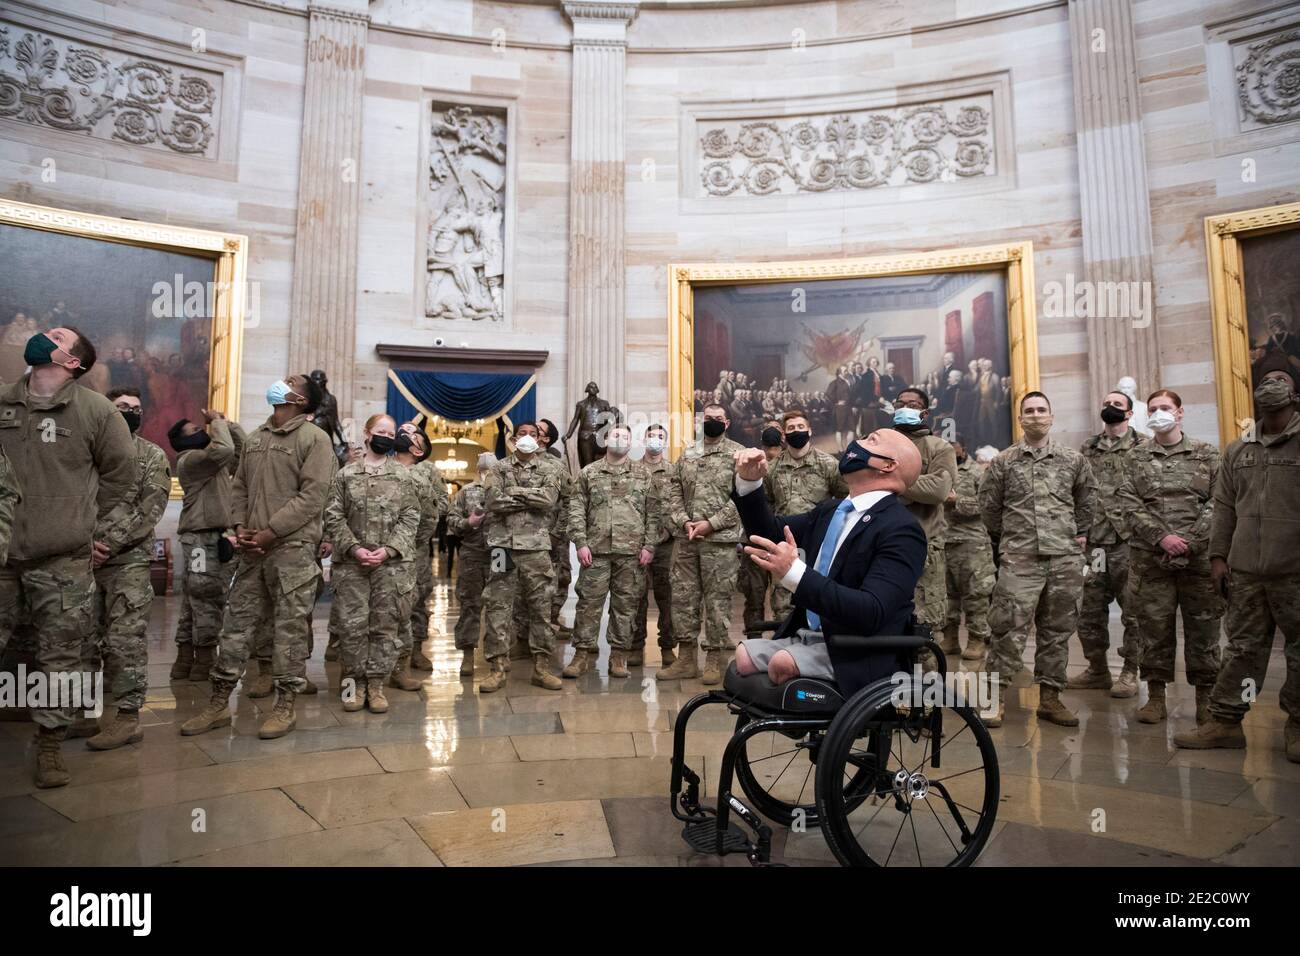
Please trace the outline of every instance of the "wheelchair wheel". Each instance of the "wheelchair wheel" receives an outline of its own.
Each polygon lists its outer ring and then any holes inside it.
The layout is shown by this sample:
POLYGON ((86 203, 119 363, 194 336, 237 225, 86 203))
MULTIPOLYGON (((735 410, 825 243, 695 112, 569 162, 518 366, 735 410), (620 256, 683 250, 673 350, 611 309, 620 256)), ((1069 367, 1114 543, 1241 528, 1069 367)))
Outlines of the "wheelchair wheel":
MULTIPOLYGON (((815 763, 824 732, 816 731, 793 738, 791 733, 769 732, 757 734, 746 741, 736 760, 735 773, 742 790, 757 810, 773 822, 789 827, 801 816, 805 825, 816 826, 818 812, 815 800, 815 763)), ((738 734, 751 720, 743 713, 738 716, 735 730, 738 734)))
POLYGON ((820 748, 816 774, 816 800, 823 834, 836 858, 845 866, 967 866, 977 858, 992 831, 1000 793, 996 751, 988 731, 972 709, 965 707, 932 707, 898 714, 890 702, 889 686, 856 695, 835 717, 820 748))

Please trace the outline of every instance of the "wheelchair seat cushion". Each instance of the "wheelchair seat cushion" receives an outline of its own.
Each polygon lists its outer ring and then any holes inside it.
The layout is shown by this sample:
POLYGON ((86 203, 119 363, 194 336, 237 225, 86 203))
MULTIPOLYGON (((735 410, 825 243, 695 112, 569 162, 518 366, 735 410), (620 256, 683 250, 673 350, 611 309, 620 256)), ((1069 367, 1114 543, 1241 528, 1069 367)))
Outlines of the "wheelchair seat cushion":
POLYGON ((733 661, 728 667, 724 677, 724 689, 743 702, 755 705, 766 711, 799 714, 835 714, 844 702, 843 696, 834 682, 798 677, 783 684, 774 684, 764 672, 743 676, 739 674, 733 661))

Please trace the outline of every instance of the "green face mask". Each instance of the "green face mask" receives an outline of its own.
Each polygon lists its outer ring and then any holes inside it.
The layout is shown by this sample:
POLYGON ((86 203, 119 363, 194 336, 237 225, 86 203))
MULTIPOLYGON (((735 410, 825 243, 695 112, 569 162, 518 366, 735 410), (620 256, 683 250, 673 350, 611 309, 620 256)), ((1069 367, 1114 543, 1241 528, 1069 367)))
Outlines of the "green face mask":
POLYGON ((1293 399, 1291 387, 1283 380, 1278 378, 1264 380, 1254 391, 1255 400, 1261 410, 1271 410, 1284 407, 1292 403, 1293 399))
POLYGON ((24 352, 24 360, 27 365, 34 367, 51 363, 53 352, 59 348, 58 344, 44 333, 36 333, 27 340, 24 352))

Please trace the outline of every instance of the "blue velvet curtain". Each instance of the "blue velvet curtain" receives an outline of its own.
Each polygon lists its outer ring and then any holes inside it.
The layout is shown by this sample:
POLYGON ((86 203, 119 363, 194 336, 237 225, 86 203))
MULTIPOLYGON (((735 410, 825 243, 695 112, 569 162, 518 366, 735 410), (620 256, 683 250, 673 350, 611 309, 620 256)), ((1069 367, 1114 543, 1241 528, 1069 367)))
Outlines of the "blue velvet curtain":
POLYGON ((524 374, 462 373, 403 370, 389 370, 386 412, 400 422, 410 421, 419 414, 434 415, 453 421, 490 420, 507 415, 512 421, 531 420, 536 416, 536 388, 533 376, 524 374))

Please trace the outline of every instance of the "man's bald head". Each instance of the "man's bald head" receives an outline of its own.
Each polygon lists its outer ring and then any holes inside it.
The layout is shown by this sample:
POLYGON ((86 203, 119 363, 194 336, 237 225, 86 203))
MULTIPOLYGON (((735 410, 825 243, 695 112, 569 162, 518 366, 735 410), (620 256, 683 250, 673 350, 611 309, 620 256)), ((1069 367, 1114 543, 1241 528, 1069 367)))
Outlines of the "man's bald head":
POLYGON ((870 491, 879 490, 900 493, 916 481, 921 472, 922 465, 921 456, 914 443, 905 435, 891 428, 875 430, 858 439, 858 443, 880 457, 871 459, 871 467, 850 473, 844 476, 851 497, 870 491))

